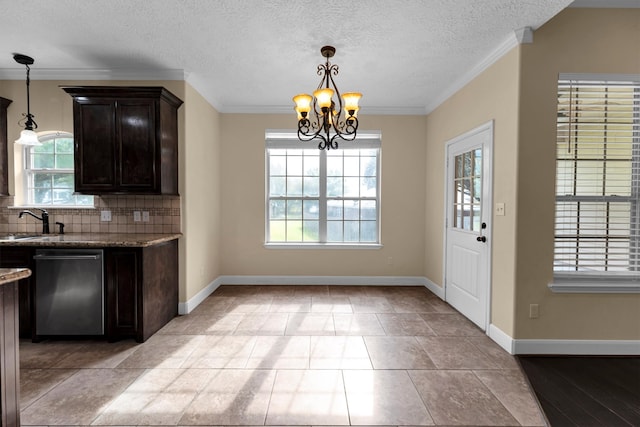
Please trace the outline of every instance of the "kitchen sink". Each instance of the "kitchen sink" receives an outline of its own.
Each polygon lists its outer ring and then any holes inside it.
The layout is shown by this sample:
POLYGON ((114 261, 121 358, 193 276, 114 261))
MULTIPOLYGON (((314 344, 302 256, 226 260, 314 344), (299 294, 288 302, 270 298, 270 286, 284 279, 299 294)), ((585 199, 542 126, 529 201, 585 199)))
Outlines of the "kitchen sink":
POLYGON ((41 235, 39 234, 9 234, 5 235, 0 235, 0 241, 13 241, 31 239, 41 237, 41 235))

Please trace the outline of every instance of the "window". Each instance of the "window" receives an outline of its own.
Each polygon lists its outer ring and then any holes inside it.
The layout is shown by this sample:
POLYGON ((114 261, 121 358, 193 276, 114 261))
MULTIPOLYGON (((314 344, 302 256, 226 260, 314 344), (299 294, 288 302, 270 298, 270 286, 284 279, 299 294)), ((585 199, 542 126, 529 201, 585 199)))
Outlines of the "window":
POLYGON ((640 76, 611 79, 561 75, 558 84, 556 201, 554 268, 555 276, 576 277, 622 278, 637 281, 640 277, 640 87, 640 76))
POLYGON ((74 195, 74 180, 73 135, 68 133, 58 132, 43 132, 39 134, 40 146, 24 147, 25 171, 25 204, 37 206, 93 206, 93 196, 83 195, 74 195))
POLYGON ((301 143, 294 133, 267 133, 266 152, 267 195, 266 218, 266 243, 271 244, 300 244, 379 245, 379 223, 380 201, 379 194, 380 138, 378 134, 360 135, 355 142, 341 142, 338 150, 319 150, 313 142, 301 143))

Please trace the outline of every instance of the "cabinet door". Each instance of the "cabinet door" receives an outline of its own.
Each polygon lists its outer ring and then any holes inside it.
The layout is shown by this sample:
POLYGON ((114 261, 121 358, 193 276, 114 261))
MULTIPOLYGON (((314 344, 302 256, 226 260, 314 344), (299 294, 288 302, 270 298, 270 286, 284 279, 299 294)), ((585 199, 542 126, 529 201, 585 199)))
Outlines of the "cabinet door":
POLYGON ((118 182, 121 192, 154 192, 157 186, 157 173, 160 169, 156 167, 157 152, 156 147, 156 133, 155 100, 137 100, 119 100, 116 107, 118 126, 119 158, 120 166, 118 170, 119 176, 118 182))
POLYGON ((116 162, 115 102, 107 100, 77 100, 74 104, 75 172, 75 191, 86 193, 112 191, 116 188, 116 162))
POLYGON ((138 285, 141 280, 141 268, 139 251, 135 249, 109 249, 105 254, 107 293, 107 338, 112 341, 127 337, 135 337, 139 328, 140 305, 138 285))

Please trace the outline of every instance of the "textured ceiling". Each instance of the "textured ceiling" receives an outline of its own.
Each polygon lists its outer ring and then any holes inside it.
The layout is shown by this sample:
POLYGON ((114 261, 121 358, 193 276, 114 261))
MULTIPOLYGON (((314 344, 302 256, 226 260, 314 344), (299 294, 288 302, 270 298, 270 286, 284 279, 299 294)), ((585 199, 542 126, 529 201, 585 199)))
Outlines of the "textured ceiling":
POLYGON ((526 27, 538 28, 568 5, 572 0, 252 0, 0 0, 0 79, 24 78, 24 68, 13 61, 12 53, 23 53, 35 59, 31 74, 33 80, 43 79, 86 78, 185 79, 222 112, 292 112, 291 96, 301 92, 311 92, 319 82, 315 67, 323 61, 319 51, 322 45, 331 44, 338 49, 332 62, 339 64, 340 74, 335 78, 340 91, 363 91, 362 112, 425 113, 443 99, 452 86, 503 46, 514 39, 514 31, 526 27))

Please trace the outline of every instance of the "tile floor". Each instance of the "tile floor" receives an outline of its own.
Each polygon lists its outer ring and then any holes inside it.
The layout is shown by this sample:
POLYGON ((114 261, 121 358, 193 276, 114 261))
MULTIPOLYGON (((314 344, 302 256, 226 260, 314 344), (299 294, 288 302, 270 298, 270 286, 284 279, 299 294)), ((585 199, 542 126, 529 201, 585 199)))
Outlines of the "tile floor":
POLYGON ((299 426, 425 426, 429 425, 496 426, 544 426, 543 417, 514 358, 502 350, 470 322, 423 287, 283 286, 222 286, 189 315, 176 318, 142 345, 129 340, 116 343, 96 342, 21 342, 21 424, 32 426, 62 425, 299 426))

